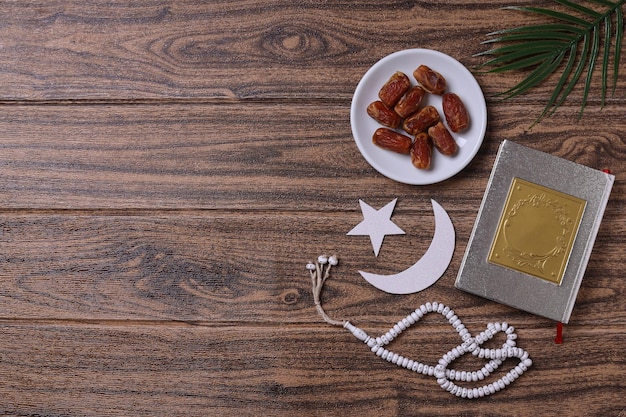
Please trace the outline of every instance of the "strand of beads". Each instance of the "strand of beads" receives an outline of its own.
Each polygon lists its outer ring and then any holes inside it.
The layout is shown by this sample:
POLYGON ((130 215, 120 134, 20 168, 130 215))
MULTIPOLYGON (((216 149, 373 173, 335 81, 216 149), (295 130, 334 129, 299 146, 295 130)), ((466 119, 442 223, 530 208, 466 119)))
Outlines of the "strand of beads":
POLYGON ((378 356, 396 365, 424 375, 434 376, 441 387, 452 394, 464 398, 478 398, 490 395, 505 388, 522 375, 532 364, 528 352, 516 346, 517 335, 514 328, 506 323, 489 323, 486 329, 474 338, 466 328, 459 317, 449 307, 437 302, 424 304, 399 321, 387 332, 379 337, 372 338, 366 332, 347 321, 334 320, 327 315, 321 305, 321 294, 325 281, 328 279, 331 267, 338 264, 337 257, 321 255, 316 263, 310 262, 306 265, 312 279, 314 302, 319 313, 327 323, 344 327, 358 339, 363 342, 378 356), (433 312, 438 313, 445 317, 462 339, 462 343, 444 354, 435 367, 403 356, 386 349, 386 345, 396 338, 405 330, 416 323, 425 315, 433 312), (461 387, 452 381, 459 381, 468 383, 482 381, 510 358, 519 358, 519 363, 497 381, 474 388, 461 387), (466 353, 489 360, 479 371, 461 371, 447 368, 451 363, 466 353), (506 335, 506 339, 501 348, 493 349, 480 348, 482 344, 503 331, 506 335))
POLYGON ((440 386, 452 394, 464 398, 478 398, 490 395, 503 389, 512 383, 533 364, 526 351, 516 346, 517 335, 514 328, 506 323, 489 323, 486 329, 474 339, 452 309, 438 302, 427 302, 398 322, 387 332, 379 337, 373 338, 361 329, 346 321, 344 325, 356 338, 362 341, 378 356, 382 359, 415 372, 436 377, 440 386), (405 330, 417 322, 425 315, 433 312, 438 313, 444 316, 457 332, 463 341, 460 345, 445 353, 435 366, 426 364, 395 353, 384 347, 396 338, 405 330), (476 388, 468 388, 457 385, 452 381, 473 382, 482 381, 497 369, 508 358, 519 358, 519 363, 505 375, 496 381, 476 388), (466 353, 489 360, 484 367, 477 371, 461 371, 447 368, 451 363, 466 353), (508 336, 501 348, 493 349, 487 349, 479 347, 502 331, 508 336))
POLYGON ((442 388, 455 395, 465 398, 478 398, 493 394, 505 388, 522 375, 532 364, 528 352, 515 346, 517 337, 513 327, 505 323, 490 323, 485 331, 480 333, 475 339, 471 338, 458 347, 443 355, 435 369, 435 377, 442 388), (463 372, 459 375, 458 371, 446 369, 449 364, 467 351, 478 357, 492 359, 481 370, 474 372, 463 372), (497 368, 505 360, 511 358, 519 358, 519 363, 497 381, 479 387, 471 388, 461 387, 455 384, 451 379, 469 382, 481 381, 497 368), (507 341, 499 349, 487 349, 479 348, 481 344, 490 339, 496 334, 504 331, 507 335, 507 341))

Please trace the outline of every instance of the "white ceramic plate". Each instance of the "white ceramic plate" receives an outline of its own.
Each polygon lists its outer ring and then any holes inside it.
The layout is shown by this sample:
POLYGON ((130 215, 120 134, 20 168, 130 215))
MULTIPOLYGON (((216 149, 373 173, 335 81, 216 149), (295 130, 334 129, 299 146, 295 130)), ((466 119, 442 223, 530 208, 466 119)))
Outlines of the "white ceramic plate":
MULTIPOLYGON (((486 103, 481 88, 469 70, 454 58, 440 52, 426 49, 408 49, 386 56, 371 67, 362 78, 355 91, 351 106, 351 127, 355 141, 363 156, 373 168, 389 178, 399 182, 415 185, 433 184, 447 179, 455 175, 468 165, 480 148, 486 131, 487 121, 486 103), (408 155, 403 155, 380 148, 372 143, 372 135, 381 125, 368 115, 366 109, 369 104, 378 99, 378 91, 396 71, 403 71, 411 80, 413 85, 417 84, 412 74, 415 69, 422 64, 426 65, 443 76, 447 83, 447 91, 456 93, 464 103, 469 113, 470 123, 468 128, 459 133, 450 132, 460 146, 456 155, 450 157, 442 155, 434 147, 430 170, 421 170, 414 167, 408 155)), ((440 96, 427 94, 422 104, 435 106, 444 120, 440 96)))

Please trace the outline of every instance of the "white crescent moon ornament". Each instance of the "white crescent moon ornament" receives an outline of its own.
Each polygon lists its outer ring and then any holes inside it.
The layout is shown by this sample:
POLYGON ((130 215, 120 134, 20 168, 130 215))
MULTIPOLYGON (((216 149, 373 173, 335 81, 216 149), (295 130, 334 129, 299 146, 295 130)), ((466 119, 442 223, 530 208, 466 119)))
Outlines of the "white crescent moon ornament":
POLYGON ((408 294, 422 291, 436 282, 446 271, 451 261, 455 246, 455 232, 454 227, 448 214, 435 200, 431 200, 435 219, 435 229, 433 239, 426 253, 414 264, 400 273, 388 275, 380 275, 362 271, 358 271, 363 278, 376 288, 391 294, 408 294))

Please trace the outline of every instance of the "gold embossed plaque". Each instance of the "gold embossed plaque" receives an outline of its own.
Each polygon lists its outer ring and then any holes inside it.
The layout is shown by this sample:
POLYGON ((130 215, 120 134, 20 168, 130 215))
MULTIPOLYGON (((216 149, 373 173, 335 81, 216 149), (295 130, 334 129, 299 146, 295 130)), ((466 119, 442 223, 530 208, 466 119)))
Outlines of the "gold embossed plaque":
POLYGON ((488 257, 489 262, 525 273, 560 285, 583 214, 586 204, 585 200, 517 178, 513 178, 506 201, 488 257))

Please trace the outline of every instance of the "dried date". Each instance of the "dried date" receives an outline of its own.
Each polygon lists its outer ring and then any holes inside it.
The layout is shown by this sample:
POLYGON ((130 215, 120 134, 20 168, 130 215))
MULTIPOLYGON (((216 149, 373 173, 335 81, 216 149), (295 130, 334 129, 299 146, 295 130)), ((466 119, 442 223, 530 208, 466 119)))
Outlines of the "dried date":
POLYGON ((441 121, 435 125, 430 127, 428 130, 428 134, 431 138, 435 147, 440 152, 444 155, 449 156, 454 155, 457 151, 458 146, 454 139, 451 135, 447 128, 446 128, 441 121))
POLYGON ((419 169, 429 169, 430 167, 432 155, 432 140, 426 132, 420 132, 415 138, 411 147, 410 152, 411 161, 414 166, 419 169))
POLYGON ((445 92, 446 88, 446 81, 444 77, 439 73, 433 70, 429 67, 425 65, 421 65, 416 69, 414 70, 413 74, 415 78, 423 87, 427 91, 434 94, 441 95, 445 92))
POLYGON ((435 107, 429 105, 424 108, 403 121, 403 129, 408 133, 412 135, 416 135, 421 132, 426 130, 429 127, 439 122, 440 121, 440 117, 439 113, 435 107))
POLYGON ((408 90, 397 103, 394 108, 395 111, 400 117, 405 118, 418 111, 420 105, 424 97, 426 92, 423 88, 419 86, 415 86, 408 90))
POLYGON ((383 125, 391 128, 395 128, 399 126, 402 121, 402 119, 394 110, 389 108, 381 101, 376 101, 371 103, 367 108, 368 115, 383 125))
POLYGON ((411 148, 412 142, 411 138, 387 128, 379 128, 374 133, 372 139, 374 144, 384 149, 403 154, 409 154, 411 148))
POLYGON ((407 75, 399 71, 392 75, 379 91, 378 95, 381 101, 389 108, 393 108, 404 94, 410 89, 410 81, 407 75))
POLYGON ((442 95, 442 105, 445 118, 450 129, 454 132, 458 132, 468 127, 469 123, 469 116, 465 106, 457 94, 448 92, 442 95))

